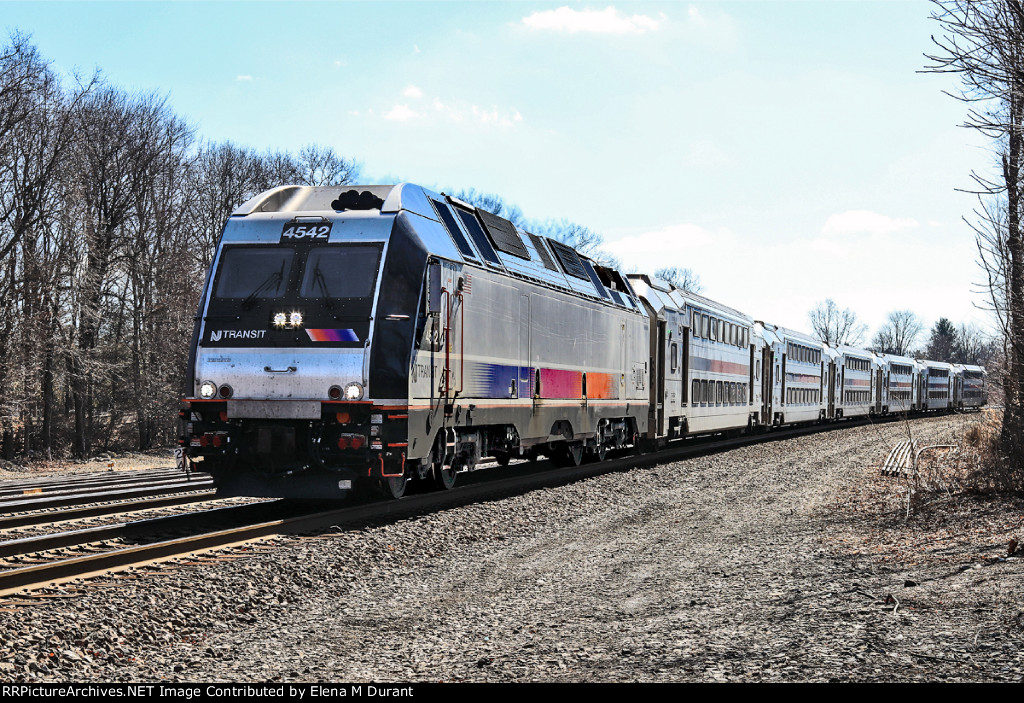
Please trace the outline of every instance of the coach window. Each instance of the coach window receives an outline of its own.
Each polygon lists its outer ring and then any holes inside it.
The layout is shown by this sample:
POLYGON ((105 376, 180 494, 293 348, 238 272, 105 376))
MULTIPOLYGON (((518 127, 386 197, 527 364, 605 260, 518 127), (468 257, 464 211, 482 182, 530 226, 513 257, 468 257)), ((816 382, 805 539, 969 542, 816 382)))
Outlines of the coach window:
POLYGON ((692 382, 691 398, 694 405, 699 405, 700 401, 699 394, 699 381, 695 379, 692 382))
POLYGON ((702 315, 702 336, 705 340, 710 338, 710 325, 709 316, 705 314, 706 315, 702 315))
POLYGON ((670 369, 672 373, 676 373, 678 366, 678 344, 673 342, 670 347, 671 369, 670 369))

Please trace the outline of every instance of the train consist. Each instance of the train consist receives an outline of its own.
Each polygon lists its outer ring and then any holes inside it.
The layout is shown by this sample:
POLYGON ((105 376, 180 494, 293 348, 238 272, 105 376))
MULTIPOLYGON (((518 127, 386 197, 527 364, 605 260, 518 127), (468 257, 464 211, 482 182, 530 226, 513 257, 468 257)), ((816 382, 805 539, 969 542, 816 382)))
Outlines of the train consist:
POLYGON ((486 457, 506 465, 511 458, 547 456, 560 466, 601 459, 611 450, 659 445, 688 436, 893 413, 975 408, 987 403, 984 369, 897 357, 844 346, 832 347, 803 333, 779 327, 645 275, 623 275, 554 240, 521 231, 509 221, 451 197, 406 184, 355 188, 286 186, 267 191, 238 208, 226 224, 205 284, 194 330, 182 413, 184 461, 213 474, 223 495, 339 498, 366 483, 399 498, 411 480, 450 489, 458 473, 477 469, 486 457))

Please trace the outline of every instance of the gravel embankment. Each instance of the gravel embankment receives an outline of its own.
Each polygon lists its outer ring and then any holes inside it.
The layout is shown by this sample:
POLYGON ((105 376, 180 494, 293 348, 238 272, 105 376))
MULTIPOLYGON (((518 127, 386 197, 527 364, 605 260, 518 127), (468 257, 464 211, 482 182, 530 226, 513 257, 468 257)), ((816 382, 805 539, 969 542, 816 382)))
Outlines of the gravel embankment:
MULTIPOLYGON (((989 545, 947 543, 943 560, 890 561, 854 539, 901 516, 851 505, 849 487, 868 480, 903 427, 889 425, 837 431, 583 481, 572 485, 319 538, 276 540, 275 548, 243 559, 193 566, 155 577, 110 580, 114 585, 38 606, 0 609, 0 680, 441 681, 1020 680, 1024 669, 1024 611, 1018 600, 1024 573, 1021 558, 995 559, 1006 552, 1005 534, 993 535, 989 545)), ((919 440, 939 442, 963 427, 960 417, 914 421, 919 440)), ((1005 504, 1001 524, 1019 532, 1024 503, 1005 504)))

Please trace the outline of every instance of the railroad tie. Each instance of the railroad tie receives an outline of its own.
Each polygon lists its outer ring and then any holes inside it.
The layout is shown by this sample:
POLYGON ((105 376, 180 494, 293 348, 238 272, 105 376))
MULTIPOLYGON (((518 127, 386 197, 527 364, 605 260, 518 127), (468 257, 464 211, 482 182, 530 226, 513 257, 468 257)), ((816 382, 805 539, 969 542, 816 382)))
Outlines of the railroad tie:
POLYGON ((913 468, 911 461, 911 456, 916 453, 916 443, 909 440, 903 440, 892 448, 882 465, 881 472, 884 475, 899 475, 913 468))

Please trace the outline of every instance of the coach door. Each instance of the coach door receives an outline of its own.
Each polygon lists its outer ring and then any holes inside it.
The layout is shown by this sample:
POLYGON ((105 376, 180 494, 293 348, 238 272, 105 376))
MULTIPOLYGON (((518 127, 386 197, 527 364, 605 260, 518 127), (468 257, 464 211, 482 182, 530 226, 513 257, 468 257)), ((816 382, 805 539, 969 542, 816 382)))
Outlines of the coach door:
POLYGON ((656 364, 657 373, 656 396, 655 400, 657 409, 656 424, 657 437, 665 437, 665 387, 666 347, 667 343, 666 336, 666 321, 658 320, 658 339, 657 352, 658 356, 656 364))
POLYGON ((831 419, 835 419, 835 407, 836 375, 836 366, 833 360, 829 362, 828 377, 828 412, 827 417, 831 419))
POLYGON ((880 414, 882 410, 882 372, 881 368, 876 369, 875 388, 876 395, 875 410, 876 413, 880 414))
POLYGON ((774 354, 769 343, 765 345, 762 351, 762 374, 761 378, 762 388, 762 398, 761 421, 763 425, 772 425, 773 415, 772 397, 773 393, 773 384, 774 354))

